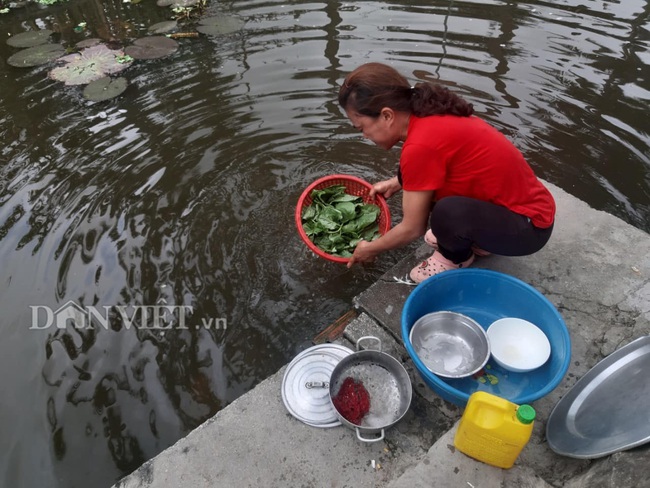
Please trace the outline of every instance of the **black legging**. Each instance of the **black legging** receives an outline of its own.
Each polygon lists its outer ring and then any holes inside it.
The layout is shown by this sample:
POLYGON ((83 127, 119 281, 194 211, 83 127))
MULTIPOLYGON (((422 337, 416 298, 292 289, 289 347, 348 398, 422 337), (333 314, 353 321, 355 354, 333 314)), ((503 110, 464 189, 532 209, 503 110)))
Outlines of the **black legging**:
POLYGON ((431 229, 437 240, 439 252, 446 258, 456 263, 467 260, 471 255, 473 245, 494 254, 508 256, 524 256, 539 251, 547 242, 551 235, 553 226, 544 229, 535 227, 527 217, 513 212, 502 206, 471 198, 456 196, 443 198, 434 204, 430 218, 431 229))

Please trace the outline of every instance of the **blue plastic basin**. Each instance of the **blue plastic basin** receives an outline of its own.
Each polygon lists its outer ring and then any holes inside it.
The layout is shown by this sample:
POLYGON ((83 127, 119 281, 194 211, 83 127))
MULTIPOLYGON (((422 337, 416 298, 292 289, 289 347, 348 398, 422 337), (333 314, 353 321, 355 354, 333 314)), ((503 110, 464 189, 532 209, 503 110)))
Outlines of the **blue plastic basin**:
POLYGON ((417 286, 407 299, 403 308, 401 331, 405 346, 415 365, 426 384, 444 399, 460 406, 464 406, 474 391, 486 391, 518 404, 530 403, 550 393, 563 379, 569 367, 571 352, 570 337, 564 320, 551 302, 533 287, 522 281, 509 275, 489 270, 469 268, 449 271, 433 276, 417 286), (416 321, 425 314, 445 310, 461 313, 474 319, 486 330, 494 320, 506 317, 519 317, 537 325, 547 336, 551 345, 551 354, 549 359, 542 367, 526 373, 515 373, 502 368, 490 359, 482 372, 467 378, 451 379, 439 377, 428 370, 416 354, 409 339, 410 330, 416 321))

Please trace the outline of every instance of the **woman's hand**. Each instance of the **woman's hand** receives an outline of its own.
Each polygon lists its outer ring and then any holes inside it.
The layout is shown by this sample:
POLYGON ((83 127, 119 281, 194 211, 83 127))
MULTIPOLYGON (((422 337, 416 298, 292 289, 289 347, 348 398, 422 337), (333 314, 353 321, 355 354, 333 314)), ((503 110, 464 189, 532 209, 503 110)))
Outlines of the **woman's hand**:
POLYGON ((378 193, 384 196, 384 198, 388 198, 397 192, 401 189, 397 176, 393 177, 393 178, 379 182, 373 185, 373 186, 369 193, 370 198, 374 199, 376 194, 378 193))
POLYGON ((372 246, 370 242, 362 240, 357 245, 352 256, 347 264, 348 269, 349 268, 358 263, 368 263, 374 261, 377 255, 377 253, 372 250, 372 246))
MULTIPOLYGON (((405 191, 403 198, 403 217, 402 221, 379 238, 372 241, 359 241, 352 256, 347 264, 348 269, 357 263, 370 263, 381 253, 404 246, 425 233, 434 191, 405 191)), ((395 188, 396 183, 397 189, 401 188, 396 177, 393 184, 393 179, 378 183, 374 187, 385 185, 387 191, 395 188)))

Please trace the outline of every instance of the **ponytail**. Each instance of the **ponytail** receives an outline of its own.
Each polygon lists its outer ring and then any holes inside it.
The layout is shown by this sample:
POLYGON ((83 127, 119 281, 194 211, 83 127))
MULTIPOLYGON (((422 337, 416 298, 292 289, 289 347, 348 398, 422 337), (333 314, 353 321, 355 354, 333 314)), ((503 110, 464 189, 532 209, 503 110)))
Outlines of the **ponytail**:
POLYGON ((417 83, 413 90, 413 95, 411 98, 411 112, 418 117, 423 117, 431 115, 453 115, 465 117, 471 116, 474 112, 473 105, 451 91, 442 85, 426 83, 417 83))
POLYGON ((362 115, 376 118, 385 107, 401 112, 412 113, 419 117, 448 114, 467 117, 473 115, 473 106, 462 98, 441 85, 426 83, 418 83, 415 87, 411 87, 407 79, 393 68, 387 65, 379 63, 368 63, 358 67, 347 76, 339 91, 338 102, 345 111, 352 110, 362 115))

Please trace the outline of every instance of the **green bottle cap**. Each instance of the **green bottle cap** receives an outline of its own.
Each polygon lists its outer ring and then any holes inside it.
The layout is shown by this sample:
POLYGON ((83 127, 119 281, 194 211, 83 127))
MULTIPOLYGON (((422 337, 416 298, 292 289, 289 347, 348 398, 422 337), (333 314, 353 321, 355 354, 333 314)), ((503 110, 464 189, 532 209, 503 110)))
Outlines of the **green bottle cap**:
POLYGON ((533 407, 527 404, 523 404, 517 408, 516 412, 516 416, 519 421, 524 424, 528 424, 532 423, 535 419, 536 413, 533 407))

